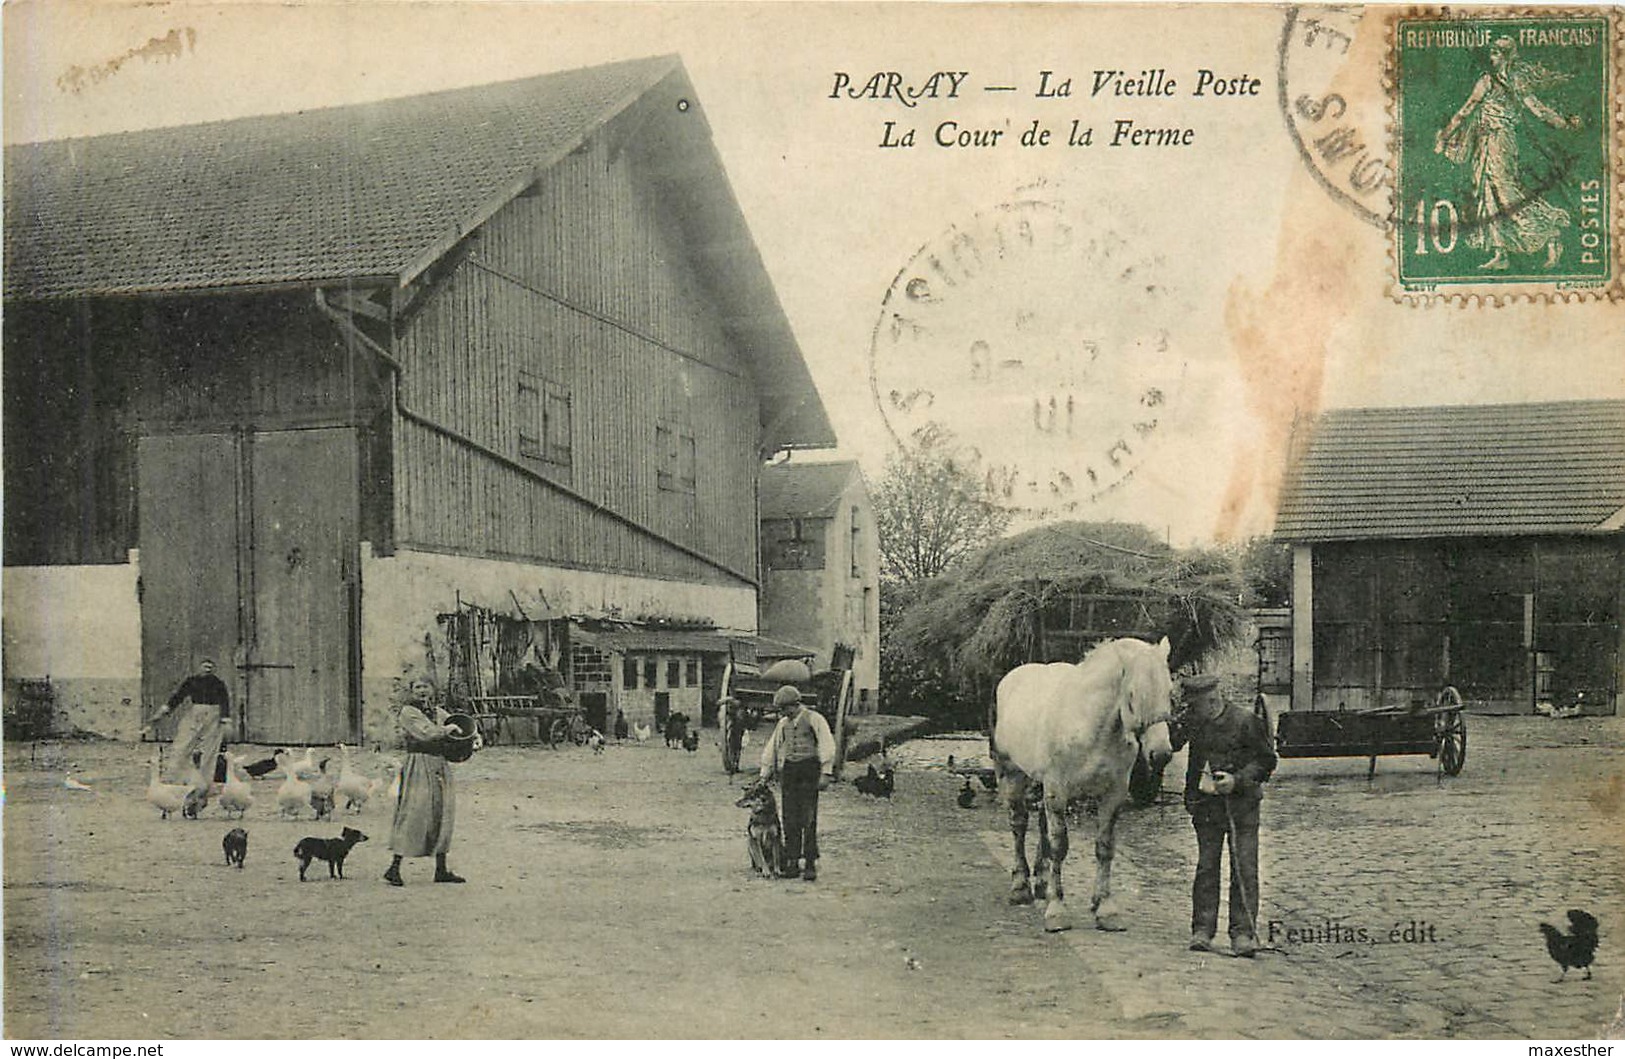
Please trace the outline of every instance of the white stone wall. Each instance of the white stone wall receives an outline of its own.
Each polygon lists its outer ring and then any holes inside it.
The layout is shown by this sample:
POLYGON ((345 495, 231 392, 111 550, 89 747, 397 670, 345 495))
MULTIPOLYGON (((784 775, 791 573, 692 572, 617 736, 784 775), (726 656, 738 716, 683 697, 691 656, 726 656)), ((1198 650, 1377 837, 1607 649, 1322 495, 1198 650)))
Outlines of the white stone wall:
POLYGON ((0 642, 3 646, 3 671, 8 699, 18 680, 49 678, 56 693, 58 725, 63 728, 80 728, 114 738, 136 738, 140 726, 141 644, 140 606, 137 595, 140 556, 132 549, 128 563, 109 565, 5 567, 0 584, 0 642))

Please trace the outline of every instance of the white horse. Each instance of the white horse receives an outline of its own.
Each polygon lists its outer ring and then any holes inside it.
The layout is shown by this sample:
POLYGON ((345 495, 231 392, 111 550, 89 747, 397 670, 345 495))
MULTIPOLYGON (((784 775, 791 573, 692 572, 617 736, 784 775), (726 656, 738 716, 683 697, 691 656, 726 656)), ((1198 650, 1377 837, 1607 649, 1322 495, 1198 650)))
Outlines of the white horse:
POLYGON ((1129 776, 1137 753, 1159 772, 1173 754, 1167 725, 1172 703, 1168 639, 1154 645, 1133 639, 1108 640, 1091 650, 1080 663, 1025 664, 1008 673, 998 684, 991 747, 1000 790, 1008 806, 1016 860, 1012 875, 1011 904, 1025 904, 1046 897, 1045 930, 1067 929, 1060 872, 1068 851, 1066 807, 1073 798, 1091 795, 1098 806, 1097 869, 1091 905, 1099 930, 1124 929, 1101 908, 1109 893, 1116 821, 1128 795, 1129 776), (1025 849, 1031 784, 1041 783, 1039 877, 1035 886, 1025 849))

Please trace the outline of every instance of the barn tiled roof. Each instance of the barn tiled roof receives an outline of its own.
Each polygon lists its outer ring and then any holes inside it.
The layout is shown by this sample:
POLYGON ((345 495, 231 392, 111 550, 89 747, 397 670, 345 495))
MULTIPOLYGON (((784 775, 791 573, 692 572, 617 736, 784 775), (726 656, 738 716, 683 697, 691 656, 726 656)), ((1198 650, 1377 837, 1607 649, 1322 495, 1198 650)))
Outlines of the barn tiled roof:
POLYGON ((680 65, 674 57, 630 61, 525 79, 371 103, 7 147, 5 154, 5 295, 37 297, 188 291, 263 284, 297 284, 348 278, 401 277, 423 252, 479 223, 501 200, 680 65))
POLYGON ((1618 531, 1625 516, 1625 401, 1597 400, 1543 403, 1442 407, 1346 409, 1325 412, 1314 425, 1300 463, 1288 476, 1274 531, 1279 538, 1302 541, 1553 534, 1618 531))
POLYGON ((832 517, 837 514, 841 499, 852 476, 858 473, 857 463, 850 461, 805 463, 790 462, 763 468, 760 486, 760 518, 765 519, 790 519, 832 517))

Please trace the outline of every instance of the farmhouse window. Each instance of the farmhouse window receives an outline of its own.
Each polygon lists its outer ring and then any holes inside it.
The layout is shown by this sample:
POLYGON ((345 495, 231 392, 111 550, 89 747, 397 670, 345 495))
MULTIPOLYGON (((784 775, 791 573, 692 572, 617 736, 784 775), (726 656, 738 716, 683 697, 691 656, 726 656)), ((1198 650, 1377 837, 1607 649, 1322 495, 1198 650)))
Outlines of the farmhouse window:
POLYGON ((696 493, 697 475, 696 441, 691 428, 669 421, 661 421, 656 425, 657 483, 659 490, 692 495, 696 493))
POLYGON ((623 660, 623 688, 631 690, 635 690, 638 686, 638 667, 636 659, 628 657, 623 660))
POLYGON ((521 457, 567 472, 572 462, 572 429, 571 402, 569 390, 560 384, 533 373, 521 371, 519 376, 518 445, 521 457))
POLYGON ((666 686, 672 688, 676 688, 681 686, 681 662, 677 659, 668 659, 666 673, 666 686))
POLYGON ((686 676, 685 685, 692 687, 699 685, 699 664, 697 660, 691 659, 686 662, 686 676))
POLYGON ((764 564, 768 570, 819 570, 825 567, 824 546, 825 526, 831 519, 776 519, 765 521, 763 530, 764 564))
POLYGON ((658 664, 655 656, 646 657, 643 663, 643 679, 645 687, 654 688, 658 686, 658 664))

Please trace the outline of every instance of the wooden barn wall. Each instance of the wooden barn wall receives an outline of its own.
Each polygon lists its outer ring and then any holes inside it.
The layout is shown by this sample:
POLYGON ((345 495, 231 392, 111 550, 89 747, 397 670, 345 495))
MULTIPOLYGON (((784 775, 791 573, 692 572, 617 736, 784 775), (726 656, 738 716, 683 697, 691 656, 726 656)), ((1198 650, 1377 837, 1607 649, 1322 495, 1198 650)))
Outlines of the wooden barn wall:
MULTIPOLYGON (((669 210, 627 154, 614 161, 601 143, 571 156, 552 169, 534 194, 508 204, 476 235, 466 260, 397 338, 396 353, 404 367, 404 393, 411 409, 521 463, 521 374, 568 390, 571 407, 571 463, 567 470, 532 464, 587 498, 752 577, 756 547, 754 508, 758 406, 749 371, 718 325, 717 313, 683 249, 669 210), (664 423, 694 437, 696 478, 692 494, 659 488, 655 430, 664 423)), ((435 432, 407 421, 399 424, 397 517, 400 540, 426 547, 687 580, 738 583, 737 579, 435 432)))
POLYGON ((71 565, 124 562, 138 541, 135 442, 143 434, 270 430, 326 425, 351 425, 363 428, 365 535, 377 540, 388 535, 388 475, 381 468, 376 434, 384 425, 382 395, 365 370, 357 368, 330 323, 315 312, 308 294, 250 297, 142 298, 6 304, 5 310, 5 561, 7 565, 71 565))

